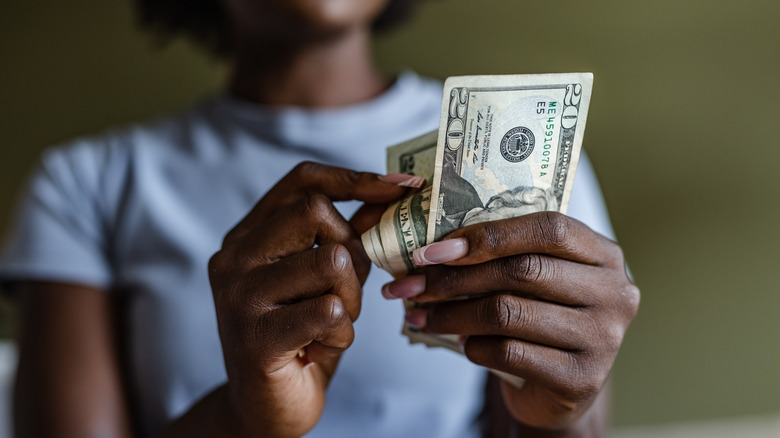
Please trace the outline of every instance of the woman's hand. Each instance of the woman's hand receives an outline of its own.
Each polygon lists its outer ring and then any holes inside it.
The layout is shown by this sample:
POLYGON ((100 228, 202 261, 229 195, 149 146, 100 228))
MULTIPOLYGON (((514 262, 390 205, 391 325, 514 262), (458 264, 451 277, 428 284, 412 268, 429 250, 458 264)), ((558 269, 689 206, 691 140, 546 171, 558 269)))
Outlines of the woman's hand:
POLYGON ((430 333, 462 335, 466 357, 475 363, 522 377, 527 381, 521 389, 502 381, 502 391, 505 404, 514 418, 527 426, 544 429, 562 429, 572 425, 587 411, 604 386, 627 328, 638 310, 640 291, 627 277, 621 248, 614 242, 596 233, 580 222, 558 213, 542 212, 499 221, 481 223, 452 232, 446 239, 418 250, 416 260, 424 264, 444 263, 427 267, 418 274, 386 285, 383 291, 386 297, 409 297, 421 305, 407 314, 407 321, 430 333))
POLYGON ((341 354, 353 341, 353 323, 359 315, 361 306, 361 288, 370 266, 359 239, 360 233, 378 220, 383 208, 363 208, 348 223, 335 209, 331 202, 354 199, 373 204, 386 203, 402 195, 405 189, 398 184, 400 176, 383 177, 305 162, 284 177, 225 238, 222 249, 213 256, 208 266, 228 376, 228 382, 222 410, 234 425, 236 433, 264 437, 301 436, 315 425, 322 412, 326 390, 341 354))

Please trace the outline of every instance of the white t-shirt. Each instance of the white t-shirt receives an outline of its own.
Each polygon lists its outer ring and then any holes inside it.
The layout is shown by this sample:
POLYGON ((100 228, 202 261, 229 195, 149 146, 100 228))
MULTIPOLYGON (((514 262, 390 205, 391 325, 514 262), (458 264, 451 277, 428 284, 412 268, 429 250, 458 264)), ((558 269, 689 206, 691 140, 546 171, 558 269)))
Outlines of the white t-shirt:
MULTIPOLYGON (((62 281, 96 286, 123 297, 131 388, 141 419, 142 435, 149 436, 226 379, 207 271, 208 258, 220 248, 223 237, 275 183, 300 161, 311 160, 358 170, 385 173, 385 148, 438 127, 442 84, 405 72, 387 92, 369 102, 333 109, 267 108, 223 96, 212 98, 184 112, 151 123, 108 132, 100 136, 77 140, 47 152, 29 185, 0 258, 0 278, 62 281)), ((483 405, 484 370, 453 353, 411 345, 399 334, 404 313, 400 302, 388 302, 380 296, 381 285, 391 280, 389 274, 374 268, 364 287, 362 313, 355 325, 355 342, 344 355, 329 389, 324 414, 309 437, 457 437, 479 436, 475 420, 483 405)), ((610 225, 592 169, 586 159, 581 160, 568 213, 611 237, 610 225)), ((339 210, 348 218, 359 203, 338 203, 339 210)))

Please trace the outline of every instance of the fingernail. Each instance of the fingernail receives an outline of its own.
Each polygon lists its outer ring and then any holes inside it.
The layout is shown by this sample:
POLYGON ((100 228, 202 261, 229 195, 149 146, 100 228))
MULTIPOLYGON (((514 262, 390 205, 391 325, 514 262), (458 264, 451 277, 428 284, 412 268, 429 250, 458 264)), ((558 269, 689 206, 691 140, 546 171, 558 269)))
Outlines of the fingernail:
POLYGON ((419 266, 444 263, 458 259, 466 255, 468 251, 468 243, 466 239, 462 238, 455 238, 431 244, 414 250, 413 255, 414 263, 419 266))
POLYGON ((411 275, 384 285, 382 289, 382 295, 387 299, 409 298, 421 294, 425 289, 425 276, 421 275, 411 275))
POLYGON ((426 326, 427 318, 427 311, 424 309, 411 309, 406 313, 405 317, 405 321, 408 326, 413 329, 417 330, 421 330, 426 326))
POLYGON ((395 174, 381 175, 377 177, 382 181, 398 185, 398 186, 414 188, 419 188, 423 186, 425 182, 424 178, 417 176, 405 174, 399 174, 395 174))

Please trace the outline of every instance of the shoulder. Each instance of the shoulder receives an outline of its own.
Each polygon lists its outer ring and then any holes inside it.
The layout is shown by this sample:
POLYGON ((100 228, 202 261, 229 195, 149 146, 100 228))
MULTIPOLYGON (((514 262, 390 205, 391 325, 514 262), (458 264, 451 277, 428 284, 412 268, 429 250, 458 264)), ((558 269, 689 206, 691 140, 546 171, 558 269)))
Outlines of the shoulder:
POLYGON ((41 170, 47 175, 57 178, 79 178, 83 185, 94 186, 102 183, 101 179, 109 175, 120 173, 138 159, 161 158, 169 155, 186 154, 194 131, 206 124, 212 100, 208 99, 179 112, 155 118, 145 122, 128 124, 109 128, 99 133, 75 138, 48 148, 43 153, 40 160, 41 170))
POLYGON ((135 199, 139 190, 157 190, 166 175, 170 174, 171 163, 183 166, 192 161, 195 155, 192 138, 196 137, 196 129, 202 129, 208 110, 208 101, 182 111, 145 122, 110 128, 101 133, 77 138, 46 149, 39 159, 38 165, 28 182, 26 192, 22 199, 27 199, 26 203, 42 207, 31 211, 49 210, 58 212, 73 211, 73 217, 78 216, 80 222, 92 222, 91 228, 110 226, 120 217, 122 205, 130 199, 135 199))

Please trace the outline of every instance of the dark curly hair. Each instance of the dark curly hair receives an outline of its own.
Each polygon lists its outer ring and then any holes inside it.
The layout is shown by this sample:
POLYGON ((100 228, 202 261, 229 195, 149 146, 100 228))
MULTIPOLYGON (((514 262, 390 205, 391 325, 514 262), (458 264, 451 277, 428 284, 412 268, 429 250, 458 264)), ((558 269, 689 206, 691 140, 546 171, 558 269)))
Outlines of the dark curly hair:
MULTIPOLYGON (((179 36, 187 36, 212 53, 221 57, 228 55, 231 49, 230 44, 227 14, 218 0, 135 0, 139 25, 157 35, 164 42, 179 36)), ((408 17, 419 0, 390 0, 385 9, 377 18, 373 24, 374 30, 381 31, 389 29, 404 21, 408 17)))

